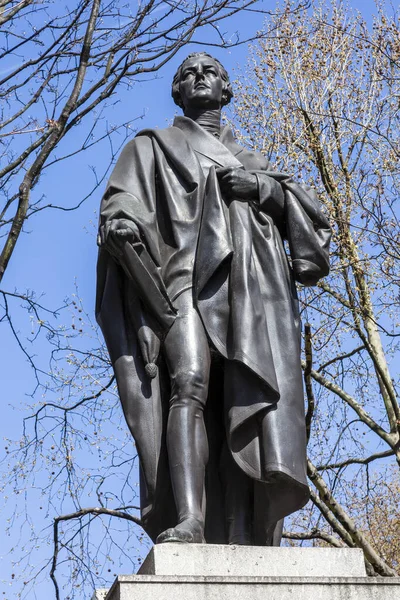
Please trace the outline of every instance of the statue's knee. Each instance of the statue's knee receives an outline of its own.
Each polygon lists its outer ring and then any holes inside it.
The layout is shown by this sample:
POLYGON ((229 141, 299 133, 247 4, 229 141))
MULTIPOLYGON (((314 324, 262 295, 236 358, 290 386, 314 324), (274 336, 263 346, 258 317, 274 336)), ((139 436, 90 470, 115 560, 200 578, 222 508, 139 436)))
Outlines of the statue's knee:
POLYGON ((171 406, 176 403, 183 404, 188 403, 192 404, 194 402, 198 403, 202 406, 204 406, 206 402, 208 391, 208 376, 200 371, 202 370, 187 370, 178 373, 172 378, 171 385, 172 389, 171 400, 171 406))

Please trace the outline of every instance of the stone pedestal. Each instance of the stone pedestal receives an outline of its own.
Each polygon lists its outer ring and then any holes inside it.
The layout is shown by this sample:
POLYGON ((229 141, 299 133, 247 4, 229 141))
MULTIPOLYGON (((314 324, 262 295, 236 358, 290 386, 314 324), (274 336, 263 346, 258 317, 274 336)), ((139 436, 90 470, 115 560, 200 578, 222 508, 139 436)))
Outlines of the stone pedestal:
POLYGON ((161 600, 309 600, 382 600, 400 598, 400 578, 366 578, 362 551, 358 549, 310 548, 280 548, 210 545, 171 544, 156 545, 146 558, 137 575, 119 576, 105 596, 101 589, 93 600, 161 600))
POLYGON ((175 544, 170 543, 154 546, 138 571, 138 575, 222 577, 327 577, 362 577, 366 575, 362 550, 346 548, 340 549, 321 548, 233 546, 221 545, 175 544))

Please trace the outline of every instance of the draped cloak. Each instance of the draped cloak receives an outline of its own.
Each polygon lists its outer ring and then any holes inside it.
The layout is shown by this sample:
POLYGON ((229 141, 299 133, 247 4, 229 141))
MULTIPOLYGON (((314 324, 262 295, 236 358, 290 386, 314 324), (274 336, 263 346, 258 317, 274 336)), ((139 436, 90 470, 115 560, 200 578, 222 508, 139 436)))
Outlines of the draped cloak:
POLYGON ((153 541, 161 531, 177 524, 168 468, 164 431, 168 415, 169 385, 161 351, 157 376, 151 381, 144 372, 142 355, 137 340, 137 323, 144 323, 157 339, 163 337, 175 320, 173 301, 185 289, 192 288, 195 303, 212 346, 222 358, 218 371, 211 376, 209 396, 210 414, 205 416, 210 444, 210 456, 206 478, 206 538, 208 542, 224 542, 222 489, 218 461, 221 442, 215 443, 216 436, 225 440, 236 463, 254 483, 253 529, 255 544, 267 544, 270 527, 280 519, 305 505, 309 497, 306 475, 306 447, 303 390, 300 354, 300 323, 295 281, 312 286, 330 270, 328 260, 330 228, 313 191, 294 182, 290 176, 273 171, 264 157, 237 145, 229 128, 225 127, 219 140, 188 118, 177 116, 172 127, 161 130, 145 130, 125 146, 110 178, 101 206, 100 225, 116 217, 135 221, 143 243, 137 245, 134 254, 146 283, 139 293, 128 277, 123 258, 115 259, 102 247, 98 253, 96 315, 103 332, 113 364, 121 356, 132 357, 134 366, 128 375, 134 418, 128 423, 135 439, 141 466, 141 507, 143 526, 153 541), (257 175, 259 198, 249 202, 222 197, 215 169, 219 167, 241 167, 257 175), (216 424, 217 414, 222 414, 223 433, 216 424), (283 239, 288 244, 290 259, 286 254, 283 239))

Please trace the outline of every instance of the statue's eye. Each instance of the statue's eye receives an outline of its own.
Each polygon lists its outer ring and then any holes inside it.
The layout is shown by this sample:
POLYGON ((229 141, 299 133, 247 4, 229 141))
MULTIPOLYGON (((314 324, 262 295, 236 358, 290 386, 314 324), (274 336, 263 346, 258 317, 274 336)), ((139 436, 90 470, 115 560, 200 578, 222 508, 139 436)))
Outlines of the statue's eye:
POLYGON ((185 79, 189 78, 187 77, 193 74, 194 72, 194 71, 190 69, 185 71, 184 71, 182 75, 183 80, 184 79, 185 79))

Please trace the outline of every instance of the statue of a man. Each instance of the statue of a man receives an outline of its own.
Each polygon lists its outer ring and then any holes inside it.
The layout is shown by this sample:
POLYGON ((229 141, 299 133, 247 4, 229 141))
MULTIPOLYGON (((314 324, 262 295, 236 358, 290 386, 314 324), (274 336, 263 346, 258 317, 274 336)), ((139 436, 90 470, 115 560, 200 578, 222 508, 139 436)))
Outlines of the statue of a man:
POLYGON ((275 172, 263 156, 238 146, 229 127, 221 127, 221 109, 233 97, 228 75, 218 60, 203 52, 188 55, 173 79, 172 96, 185 115, 175 118, 172 128, 142 131, 125 146, 112 174, 101 205, 98 272, 97 317, 107 343, 127 424, 136 442, 141 468, 141 507, 143 527, 156 543, 171 541, 269 545, 277 542, 276 525, 282 518, 305 505, 309 496, 306 475, 306 446, 300 348, 300 326, 295 280, 311 286, 328 273, 329 225, 313 193, 284 174, 275 172), (288 241, 290 261, 285 253, 283 239, 288 241))

